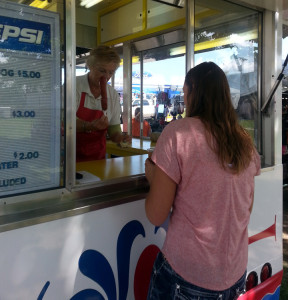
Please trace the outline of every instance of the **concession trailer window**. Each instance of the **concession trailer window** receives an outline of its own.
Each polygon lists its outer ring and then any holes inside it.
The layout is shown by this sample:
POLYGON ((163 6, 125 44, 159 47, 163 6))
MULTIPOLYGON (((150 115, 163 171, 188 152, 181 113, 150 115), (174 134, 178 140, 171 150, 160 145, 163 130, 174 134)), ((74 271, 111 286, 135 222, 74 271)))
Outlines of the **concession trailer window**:
MULTIPOLYGON (((141 110, 141 124, 148 123, 151 129, 150 137, 145 137, 140 132, 139 142, 135 148, 142 148, 133 152, 129 147, 118 150, 117 145, 107 144, 108 153, 105 160, 93 162, 94 166, 89 162, 76 164, 76 172, 82 172, 87 179, 87 183, 101 181, 108 179, 118 179, 144 173, 144 163, 147 156, 145 150, 150 147, 154 147, 156 142, 164 127, 170 122, 179 118, 185 117, 185 109, 182 89, 185 76, 185 67, 186 51, 184 30, 177 30, 137 41, 132 44, 130 56, 131 64, 131 83, 131 95, 127 96, 123 91, 124 82, 127 75, 121 65, 111 83, 118 92, 123 113, 123 103, 127 102, 130 107, 130 118, 124 120, 124 128, 131 128, 131 120, 135 115, 135 111, 138 106, 141 110)), ((194 56, 194 66, 204 61, 213 61, 223 69, 228 79, 233 103, 241 124, 245 127, 252 137, 257 148, 261 152, 260 136, 258 133, 260 128, 259 107, 259 65, 260 39, 259 29, 262 15, 257 11, 221 0, 210 0, 202 1, 195 1, 194 56)), ((75 182, 80 184, 86 180, 75 182)), ((127 62, 123 61, 123 65, 127 62)))

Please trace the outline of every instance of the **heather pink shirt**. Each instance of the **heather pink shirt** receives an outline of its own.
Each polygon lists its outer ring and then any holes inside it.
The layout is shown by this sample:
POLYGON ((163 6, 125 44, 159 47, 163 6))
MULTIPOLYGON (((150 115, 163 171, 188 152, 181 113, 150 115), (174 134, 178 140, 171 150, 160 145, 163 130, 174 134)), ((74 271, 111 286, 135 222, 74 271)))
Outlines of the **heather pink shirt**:
POLYGON ((214 290, 224 290, 236 283, 244 273, 247 266, 248 246, 248 234, 247 230, 250 214, 249 209, 252 202, 254 190, 254 176, 260 174, 260 158, 256 151, 248 168, 239 175, 234 175, 222 169, 215 154, 208 145, 204 134, 205 130, 202 122, 196 118, 186 118, 172 122, 166 127, 158 140, 152 158, 155 163, 178 185, 166 238, 162 250, 166 258, 175 271, 187 281, 203 288, 214 290))

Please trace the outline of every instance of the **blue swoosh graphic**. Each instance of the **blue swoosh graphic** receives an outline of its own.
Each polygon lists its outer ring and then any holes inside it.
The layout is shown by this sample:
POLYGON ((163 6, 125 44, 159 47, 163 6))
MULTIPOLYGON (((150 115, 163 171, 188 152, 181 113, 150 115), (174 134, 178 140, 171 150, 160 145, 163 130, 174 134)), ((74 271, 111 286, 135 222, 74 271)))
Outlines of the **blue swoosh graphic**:
POLYGON ((50 283, 51 282, 47 281, 41 291, 37 299, 38 300, 42 300, 44 295, 45 295, 46 292, 50 284, 50 283))
POLYGON ((129 277, 130 255, 133 242, 137 235, 141 235, 145 238, 145 231, 143 226, 138 220, 133 220, 126 224, 123 228, 119 234, 117 244, 117 259, 118 271, 119 293, 119 300, 126 300, 127 294, 128 293, 129 277))
MULTIPOLYGON (((103 288, 109 300, 116 300, 116 287, 114 275, 111 267, 109 263, 105 257, 98 251, 89 249, 82 253, 79 260, 79 269, 83 274, 99 284, 103 288)), ((99 297, 97 293, 102 297, 97 290, 93 292, 99 297)), ((95 298, 98 299, 103 299, 101 298, 95 298)), ((81 299, 83 298, 78 298, 81 299)))
POLYGON ((85 289, 87 290, 83 290, 76 294, 70 299, 73 300, 87 300, 91 299, 96 300, 105 300, 105 299, 98 291, 91 289, 85 289))

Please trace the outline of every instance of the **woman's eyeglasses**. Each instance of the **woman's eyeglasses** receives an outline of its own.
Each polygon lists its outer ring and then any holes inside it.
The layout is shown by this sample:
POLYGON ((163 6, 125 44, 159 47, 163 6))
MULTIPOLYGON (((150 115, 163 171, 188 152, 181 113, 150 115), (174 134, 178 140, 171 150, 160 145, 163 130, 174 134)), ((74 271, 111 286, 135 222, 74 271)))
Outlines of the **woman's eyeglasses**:
POLYGON ((109 77, 113 76, 116 70, 106 70, 106 69, 102 67, 99 67, 95 69, 97 70, 97 71, 104 75, 108 75, 109 77))

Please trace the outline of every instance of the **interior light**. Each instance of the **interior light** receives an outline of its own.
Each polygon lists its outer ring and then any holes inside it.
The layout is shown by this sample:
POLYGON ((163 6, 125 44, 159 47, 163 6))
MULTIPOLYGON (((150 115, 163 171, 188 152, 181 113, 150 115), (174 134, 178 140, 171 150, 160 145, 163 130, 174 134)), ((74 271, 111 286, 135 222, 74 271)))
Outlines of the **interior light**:
POLYGON ((170 56, 174 56, 178 55, 185 54, 186 50, 186 47, 184 46, 179 46, 181 47, 176 47, 171 49, 170 52, 170 56))
POLYGON ((49 5, 51 4, 51 0, 47 1, 47 0, 44 1, 40 0, 35 0, 29 5, 37 8, 45 9, 43 8, 45 8, 49 5))
POLYGON ((80 2, 80 6, 84 6, 91 1, 89 0, 83 0, 80 2))
POLYGON ((97 4, 102 1, 104 0, 82 0, 80 3, 81 6, 85 6, 87 8, 91 7, 97 4))

